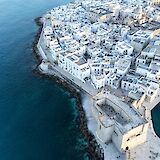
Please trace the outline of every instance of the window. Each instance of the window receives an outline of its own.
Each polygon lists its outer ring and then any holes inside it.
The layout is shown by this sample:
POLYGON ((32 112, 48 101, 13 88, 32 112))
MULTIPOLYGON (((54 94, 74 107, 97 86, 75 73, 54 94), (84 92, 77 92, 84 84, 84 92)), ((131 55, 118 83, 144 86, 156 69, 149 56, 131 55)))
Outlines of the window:
POLYGON ((119 135, 115 132, 117 131, 114 131, 115 135, 117 136, 119 135))
POLYGON ((127 145, 126 150, 129 150, 129 147, 127 145))

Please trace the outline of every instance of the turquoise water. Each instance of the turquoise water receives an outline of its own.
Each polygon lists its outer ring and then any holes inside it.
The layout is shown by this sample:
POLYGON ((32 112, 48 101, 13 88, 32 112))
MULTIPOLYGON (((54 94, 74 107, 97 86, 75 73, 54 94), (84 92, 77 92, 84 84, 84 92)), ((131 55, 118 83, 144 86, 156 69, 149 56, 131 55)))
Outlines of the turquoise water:
POLYGON ((152 110, 152 114, 153 126, 155 131, 158 136, 160 137, 160 103, 152 110))
POLYGON ((65 89, 51 81, 34 75, 32 71, 36 63, 31 49, 32 42, 37 31, 37 27, 34 22, 34 18, 40 16, 50 9, 56 6, 70 2, 67 0, 0 0, 0 9, 1 13, 0 20, 0 160, 71 160, 86 159, 83 157, 87 157, 86 149, 87 145, 86 142, 81 134, 79 127, 78 114, 76 108, 76 100, 65 89))

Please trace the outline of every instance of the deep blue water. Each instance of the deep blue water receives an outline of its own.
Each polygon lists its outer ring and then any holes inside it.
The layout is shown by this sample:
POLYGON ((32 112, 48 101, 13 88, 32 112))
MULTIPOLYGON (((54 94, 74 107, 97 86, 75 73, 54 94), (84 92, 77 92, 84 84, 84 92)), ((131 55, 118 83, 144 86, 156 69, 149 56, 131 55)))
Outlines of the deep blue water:
POLYGON ((152 114, 153 126, 155 131, 158 136, 160 137, 160 103, 152 110, 152 114))
MULTIPOLYGON (((40 16, 50 9, 56 6, 70 2, 67 0, 0 0, 0 80, 0 160, 77 160, 86 159, 86 142, 80 132, 79 123, 77 119, 78 115, 76 108, 76 100, 71 97, 70 93, 65 90, 60 86, 49 80, 36 76, 32 72, 32 70, 35 66, 36 62, 34 59, 31 48, 32 42, 37 31, 37 27, 34 22, 34 18, 40 16)), ((158 135, 160 136, 160 107, 156 107, 152 112, 155 128, 158 135)))
POLYGON ((40 16, 50 9, 56 6, 70 2, 67 0, 0 0, 0 80, 0 160, 78 160, 85 159, 86 155, 86 149, 87 145, 79 129, 78 115, 76 107, 76 99, 74 98, 62 87, 49 80, 34 75, 32 71, 36 63, 31 48, 32 42, 38 29, 34 22, 34 18, 40 16))

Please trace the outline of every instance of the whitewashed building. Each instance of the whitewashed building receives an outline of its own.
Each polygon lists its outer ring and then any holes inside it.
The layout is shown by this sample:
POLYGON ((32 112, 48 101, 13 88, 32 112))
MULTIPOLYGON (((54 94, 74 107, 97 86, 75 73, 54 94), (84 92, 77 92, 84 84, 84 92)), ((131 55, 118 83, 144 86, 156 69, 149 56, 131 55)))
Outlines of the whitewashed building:
POLYGON ((97 130, 96 132, 97 136, 100 140, 101 141, 106 144, 112 142, 115 146, 120 152, 124 152, 133 148, 145 142, 146 141, 148 125, 147 121, 143 118, 141 116, 137 110, 121 101, 118 97, 115 96, 107 93, 105 97, 100 99, 95 102, 95 105, 92 110, 96 120, 97 120, 98 124, 97 125, 97 130))
POLYGON ((145 56, 140 55, 140 57, 139 55, 136 59, 136 66, 138 66, 142 65, 142 66, 146 64, 147 61, 145 56))
POLYGON ((116 50, 122 55, 131 55, 133 52, 133 47, 129 44, 123 41, 124 42, 119 42, 116 46, 116 50))
POLYGON ((106 80, 106 85, 111 86, 111 87, 116 89, 120 86, 121 78, 122 80, 122 75, 121 75, 114 73, 111 73, 107 74, 105 78, 106 80))
POLYGON ((105 76, 103 75, 91 75, 91 78, 92 82, 96 89, 99 89, 104 88, 105 84, 105 76))
POLYGON ((138 67, 137 65, 136 72, 136 73, 143 76, 147 76, 148 72, 149 74, 149 70, 148 66, 144 65, 139 65, 138 67))
POLYGON ((150 0, 150 4, 153 5, 160 5, 160 0, 150 0))
POLYGON ((151 32, 139 30, 140 31, 138 31, 131 36, 131 44, 133 47, 135 51, 140 52, 149 44, 151 37, 151 32))
POLYGON ((122 79, 121 84, 121 88, 125 90, 136 90, 137 89, 137 85, 138 81, 136 77, 134 76, 136 75, 130 75, 128 74, 122 79))
POLYGON ((155 55, 157 51, 157 49, 152 46, 147 46, 141 53, 142 56, 150 58, 154 58, 155 55))
POLYGON ((115 71, 116 73, 120 75, 125 75, 128 71, 130 67, 131 63, 131 59, 129 58, 123 57, 125 58, 121 58, 116 62, 115 63, 115 67, 114 65, 115 71))
POLYGON ((61 68, 65 70, 77 78, 84 82, 85 82, 85 78, 90 77, 90 68, 88 64, 82 57, 77 55, 73 53, 69 53, 67 54, 63 52, 64 53, 60 53, 59 56, 58 64, 61 68))
POLYGON ((147 87, 147 93, 146 91, 147 99, 150 103, 151 102, 155 99, 159 90, 159 84, 152 82, 151 81, 149 87, 147 87))

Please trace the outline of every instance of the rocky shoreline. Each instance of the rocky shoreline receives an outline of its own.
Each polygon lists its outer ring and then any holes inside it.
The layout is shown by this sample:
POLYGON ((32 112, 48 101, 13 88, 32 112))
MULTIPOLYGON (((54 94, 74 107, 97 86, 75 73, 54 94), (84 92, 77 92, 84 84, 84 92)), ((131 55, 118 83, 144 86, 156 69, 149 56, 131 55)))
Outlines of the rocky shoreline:
POLYGON ((36 68, 34 71, 34 73, 38 75, 43 76, 46 78, 48 78, 55 81, 57 83, 61 85, 65 88, 76 98, 77 102, 77 108, 79 112, 80 127, 81 131, 87 140, 88 144, 88 150, 89 154, 93 157, 91 158, 95 160, 100 160, 104 159, 104 155, 102 149, 101 151, 100 147, 96 141, 95 136, 94 138, 93 134, 88 131, 87 122, 87 120, 84 109, 82 105, 82 100, 81 93, 83 93, 83 92, 76 88, 76 87, 56 76, 43 74, 43 73, 39 71, 38 67, 41 62, 42 62, 42 58, 41 57, 38 53, 37 45, 39 40, 40 36, 43 26, 42 22, 41 24, 41 18, 43 17, 39 17, 34 20, 39 28, 35 37, 33 44, 32 43, 33 52, 37 60, 37 64, 38 63, 36 68))

